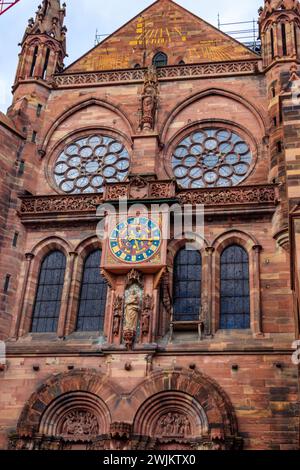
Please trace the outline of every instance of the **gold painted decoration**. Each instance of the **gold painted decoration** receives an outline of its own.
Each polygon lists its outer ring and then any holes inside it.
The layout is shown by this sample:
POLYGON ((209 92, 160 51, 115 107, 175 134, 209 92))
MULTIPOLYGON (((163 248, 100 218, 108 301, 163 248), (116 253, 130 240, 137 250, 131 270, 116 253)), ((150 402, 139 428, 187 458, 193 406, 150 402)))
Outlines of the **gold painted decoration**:
POLYGON ((126 69, 150 66, 154 56, 159 50, 168 55, 168 65, 176 65, 183 62, 187 64, 239 60, 256 59, 257 55, 230 37, 170 0, 161 0, 152 5, 66 69, 67 73, 76 72, 126 69))

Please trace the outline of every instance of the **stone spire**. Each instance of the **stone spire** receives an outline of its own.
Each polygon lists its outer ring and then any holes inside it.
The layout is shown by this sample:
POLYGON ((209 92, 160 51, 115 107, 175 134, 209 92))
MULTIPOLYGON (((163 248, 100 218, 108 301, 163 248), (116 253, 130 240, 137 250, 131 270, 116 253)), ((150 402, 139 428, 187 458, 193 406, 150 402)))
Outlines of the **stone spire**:
POLYGON ((299 46, 300 42, 300 4, 298 0, 265 0, 264 7, 259 10, 259 21, 260 35, 262 43, 262 52, 264 67, 267 67, 280 61, 290 61, 299 60, 300 56, 299 46))
POLYGON ((66 7, 65 3, 61 5, 60 0, 43 0, 42 4, 38 7, 35 18, 30 18, 21 43, 22 50, 19 56, 19 64, 16 75, 15 85, 24 80, 31 79, 39 79, 50 82, 53 74, 63 71, 64 65, 63 61, 66 56, 66 35, 67 29, 64 25, 64 21, 66 14, 66 7))
POLYGON ((276 12, 281 11, 294 11, 299 14, 300 14, 300 8, 299 1, 297 0, 265 0, 265 4, 263 8, 262 6, 259 11, 260 18, 259 21, 261 22, 268 18, 270 16, 276 11, 276 12))
POLYGON ((60 0, 43 0, 42 5, 39 5, 36 14, 35 20, 32 18, 29 19, 27 28, 24 35, 23 42, 29 34, 46 34, 56 40, 60 42, 64 43, 67 29, 64 25, 64 19, 66 15, 66 5, 67 4, 63 3, 61 8, 60 0))

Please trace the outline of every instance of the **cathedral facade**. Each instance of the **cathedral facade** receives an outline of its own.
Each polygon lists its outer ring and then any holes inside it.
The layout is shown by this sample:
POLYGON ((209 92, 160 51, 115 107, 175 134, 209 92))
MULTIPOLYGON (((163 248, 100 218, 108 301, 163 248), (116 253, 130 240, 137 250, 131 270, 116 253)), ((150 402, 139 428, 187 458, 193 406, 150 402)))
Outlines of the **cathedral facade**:
POLYGON ((258 15, 262 53, 254 52, 172 1, 158 0, 70 66, 65 67, 67 30, 64 24, 66 10, 59 0, 44 0, 24 32, 13 91, 13 101, 6 115, 0 113, 0 259, 1 287, 0 308, 0 339, 5 343, 6 355, 0 370, 0 449, 25 450, 177 449, 188 450, 299 450, 299 360, 295 351, 299 337, 300 279, 300 5, 298 0, 266 0, 258 15), (181 209, 188 212, 192 227, 178 236, 176 222, 181 209), (198 233, 196 221, 198 211, 202 209, 203 227, 198 233))

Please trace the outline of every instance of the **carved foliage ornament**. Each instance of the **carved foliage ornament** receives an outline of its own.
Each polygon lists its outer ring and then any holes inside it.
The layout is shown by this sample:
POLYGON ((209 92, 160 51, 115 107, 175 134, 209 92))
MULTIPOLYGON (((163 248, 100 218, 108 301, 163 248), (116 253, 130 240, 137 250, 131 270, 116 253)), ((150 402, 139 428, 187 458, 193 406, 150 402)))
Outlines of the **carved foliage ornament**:
MULTIPOLYGON (((195 77, 221 75, 230 75, 234 73, 247 74, 256 72, 258 68, 258 61, 236 61, 238 62, 222 63, 215 63, 167 67, 160 68, 156 71, 159 79, 169 79, 185 77, 195 77)), ((143 80, 145 75, 145 71, 141 69, 133 69, 130 70, 89 73, 66 74, 56 75, 54 78, 56 86, 60 87, 97 83, 115 83, 131 81, 134 82, 143 80)))
POLYGON ((248 187, 228 188, 211 190, 187 191, 183 191, 179 193, 178 198, 181 204, 190 204, 194 205, 199 204, 203 204, 208 206, 221 205, 241 204, 276 203, 276 189, 274 186, 264 187, 258 187, 254 186, 252 187, 248 187))
POLYGON ((22 203, 20 212, 25 215, 27 214, 52 213, 65 212, 63 213, 86 212, 96 211, 96 207, 103 202, 103 196, 99 194, 97 195, 81 194, 83 195, 65 196, 51 196, 29 197, 22 198, 22 203))

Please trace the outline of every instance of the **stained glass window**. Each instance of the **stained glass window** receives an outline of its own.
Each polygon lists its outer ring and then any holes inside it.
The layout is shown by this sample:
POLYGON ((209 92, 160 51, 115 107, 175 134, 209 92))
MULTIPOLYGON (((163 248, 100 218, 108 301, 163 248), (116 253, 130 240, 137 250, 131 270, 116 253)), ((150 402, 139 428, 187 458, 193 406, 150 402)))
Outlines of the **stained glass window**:
POLYGON ((155 65, 157 67, 162 67, 167 65, 168 63, 168 59, 167 55, 161 52, 160 52, 156 54, 153 59, 153 65, 155 65))
POLYGON ((102 254, 101 250, 97 250, 88 255, 85 261, 82 280, 78 314, 77 323, 77 331, 102 331, 104 321, 107 291, 107 287, 106 282, 100 271, 101 256, 102 254))
POLYGON ((237 245, 232 245, 224 250, 221 256, 221 281, 220 304, 220 329, 245 329, 250 328, 250 304, 249 281, 249 258, 247 252, 241 247, 237 245))
POLYGON ((58 324, 64 280, 66 264, 66 260, 64 254, 59 251, 53 251, 44 258, 41 265, 37 289, 33 313, 31 332, 56 332, 58 324))
POLYGON ((54 175, 55 183, 61 191, 71 194, 82 193, 96 193, 103 192, 105 183, 116 183, 124 181, 127 177, 130 164, 130 158, 128 152, 123 143, 109 136, 101 135, 95 135, 79 139, 67 145, 59 156, 54 167, 54 175))
POLYGON ((230 130, 216 128, 214 129, 202 129, 194 132, 183 139, 176 148, 172 156, 172 166, 174 175, 179 185, 184 188, 224 187, 235 186, 242 182, 248 175, 250 171, 253 159, 249 145, 238 135, 230 130))
POLYGON ((187 250, 184 248, 177 253, 174 263, 173 301, 173 308, 174 314, 173 319, 176 321, 195 321, 199 320, 201 304, 201 290, 202 268, 202 261, 200 253, 197 251, 187 250))

